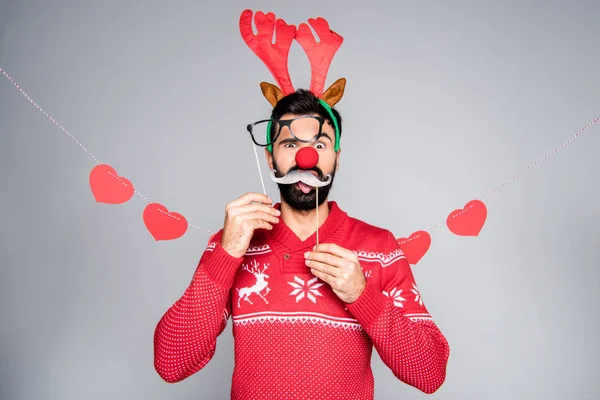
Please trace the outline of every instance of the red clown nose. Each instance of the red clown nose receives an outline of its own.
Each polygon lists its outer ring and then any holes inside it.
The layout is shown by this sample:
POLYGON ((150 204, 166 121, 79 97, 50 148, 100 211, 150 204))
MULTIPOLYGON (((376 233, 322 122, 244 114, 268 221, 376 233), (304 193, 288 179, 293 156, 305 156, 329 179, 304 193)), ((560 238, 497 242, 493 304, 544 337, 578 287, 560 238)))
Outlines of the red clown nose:
POLYGON ((295 160, 299 168, 306 170, 314 168, 317 165, 319 157, 317 151, 312 147, 305 147, 296 152, 295 160))

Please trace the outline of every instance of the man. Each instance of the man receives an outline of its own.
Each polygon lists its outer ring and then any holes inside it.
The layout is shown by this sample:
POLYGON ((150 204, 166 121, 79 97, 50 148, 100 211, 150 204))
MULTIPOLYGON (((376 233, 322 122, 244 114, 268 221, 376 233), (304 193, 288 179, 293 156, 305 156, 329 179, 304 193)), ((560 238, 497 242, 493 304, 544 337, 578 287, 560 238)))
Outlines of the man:
POLYGON ((235 364, 231 387, 231 399, 374 399, 374 380, 370 363, 373 347, 398 379, 426 393, 434 393, 444 383, 449 353, 448 343, 427 311, 407 261, 392 233, 349 216, 335 201, 328 200, 328 194, 340 164, 341 116, 311 90, 288 92, 271 99, 274 106, 262 143, 259 130, 265 121, 248 126, 254 142, 266 147, 265 154, 276 181, 300 172, 308 172, 319 179, 280 184, 281 201, 275 204, 267 195, 249 192, 226 205, 224 227, 210 238, 189 286, 160 320, 155 331, 155 369, 165 381, 173 383, 188 378, 206 366, 215 354, 217 337, 223 332, 230 317, 233 321, 235 364), (314 155, 312 166, 300 168, 297 155, 301 152, 314 155), (304 182, 328 182, 326 186, 314 188, 304 182))

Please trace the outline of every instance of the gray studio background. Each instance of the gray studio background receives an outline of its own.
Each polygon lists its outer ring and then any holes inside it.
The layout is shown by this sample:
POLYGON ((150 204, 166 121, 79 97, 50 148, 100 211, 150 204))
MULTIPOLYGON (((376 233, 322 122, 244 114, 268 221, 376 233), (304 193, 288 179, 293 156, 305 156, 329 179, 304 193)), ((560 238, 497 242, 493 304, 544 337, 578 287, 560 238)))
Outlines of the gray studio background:
MULTIPOLYGON (((448 213, 494 188, 559 145, 600 114, 599 2, 595 1, 323 2, 319 1, 127 2, 5 0, 0 3, 0 64, 30 96, 102 161, 113 166, 145 195, 213 232, 222 227, 224 204, 248 191, 262 191, 246 124, 268 116, 270 107, 257 86, 261 80, 273 81, 267 69, 241 40, 237 19, 244 8, 272 11, 294 25, 321 15, 346 39, 331 65, 327 86, 340 77, 348 78, 347 93, 338 106, 344 118, 341 166, 332 195, 349 214, 389 229, 399 237, 444 221, 448 213)), ((0 75, 0 399, 5 400, 227 399, 233 365, 231 323, 218 341, 216 356, 203 371, 176 385, 164 384, 153 368, 153 332, 158 320, 187 287, 209 235, 192 227, 182 239, 155 243, 141 220, 145 201, 137 196, 124 205, 95 204, 87 179, 95 161, 23 97, 7 79, 0 75)), ((432 232, 432 248, 413 270, 427 305, 451 344, 447 383, 432 397, 440 399, 555 399, 590 400, 599 398, 600 245, 599 122, 566 148, 485 199, 490 216, 479 238, 454 237, 443 225, 432 232)), ((421 399, 427 396, 395 379, 375 353, 376 399, 421 399)), ((309 63, 300 46, 294 43, 289 63, 295 87, 309 86, 309 63)), ((275 185, 266 181, 269 195, 279 196, 275 185)))

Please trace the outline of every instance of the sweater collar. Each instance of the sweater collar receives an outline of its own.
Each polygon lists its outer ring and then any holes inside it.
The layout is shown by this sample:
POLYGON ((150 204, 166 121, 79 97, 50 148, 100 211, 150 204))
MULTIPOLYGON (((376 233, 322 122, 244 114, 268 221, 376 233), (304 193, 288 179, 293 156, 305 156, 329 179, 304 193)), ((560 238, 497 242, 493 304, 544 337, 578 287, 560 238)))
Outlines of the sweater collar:
MULTIPOLYGON (((272 237, 277 240, 291 251, 308 248, 312 248, 316 243, 316 231, 303 242, 282 220, 277 224, 273 224, 273 229, 269 231, 272 237)), ((319 243, 327 241, 340 227, 347 218, 347 213, 342 210, 335 201, 328 201, 329 211, 329 215, 319 229, 319 243)), ((281 203, 275 203, 274 208, 281 210, 281 203)))

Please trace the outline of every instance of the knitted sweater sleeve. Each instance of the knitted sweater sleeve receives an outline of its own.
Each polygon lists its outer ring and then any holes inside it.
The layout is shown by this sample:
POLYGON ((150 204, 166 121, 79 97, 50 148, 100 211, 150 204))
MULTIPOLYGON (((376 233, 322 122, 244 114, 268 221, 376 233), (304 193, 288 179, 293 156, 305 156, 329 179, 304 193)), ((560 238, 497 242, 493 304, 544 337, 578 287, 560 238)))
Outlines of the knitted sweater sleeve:
POLYGON ((434 322, 425 306, 409 265, 392 233, 387 231, 387 236, 381 244, 387 252, 395 251, 396 257, 392 264, 381 268, 380 280, 367 279, 367 284, 361 296, 354 302, 347 305, 348 309, 365 329, 382 360, 399 380, 416 388, 425 393, 430 394, 438 390, 445 380, 447 363, 449 356, 449 344, 434 322))
POLYGON ((183 294, 166 312, 158 322, 154 335, 154 366, 160 377, 167 382, 172 383, 182 381, 205 367, 215 354, 217 337, 224 331, 231 312, 230 293, 236 272, 243 258, 236 258, 230 255, 220 245, 221 230, 209 240, 209 245, 203 253, 191 282, 183 294))

